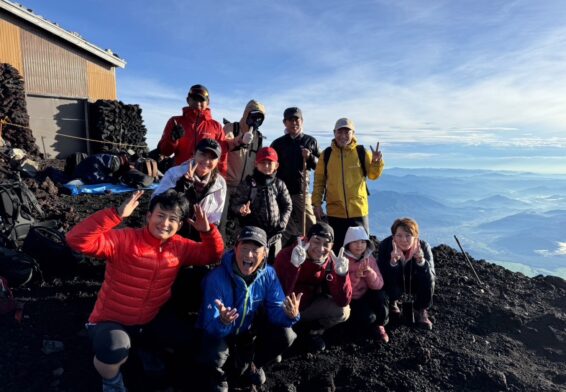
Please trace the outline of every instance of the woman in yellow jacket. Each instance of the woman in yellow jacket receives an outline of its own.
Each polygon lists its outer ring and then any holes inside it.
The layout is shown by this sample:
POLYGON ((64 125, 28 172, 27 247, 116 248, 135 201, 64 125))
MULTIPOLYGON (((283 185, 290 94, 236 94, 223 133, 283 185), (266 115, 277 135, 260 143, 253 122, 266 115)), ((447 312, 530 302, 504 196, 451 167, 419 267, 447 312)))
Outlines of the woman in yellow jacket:
POLYGON ((369 234, 368 213, 369 215, 368 194, 366 176, 371 180, 379 178, 383 170, 384 164, 378 142, 375 151, 372 147, 370 152, 358 145, 355 136, 355 126, 352 120, 345 118, 340 118, 336 123, 334 130, 334 138, 331 143, 330 154, 324 153, 324 159, 319 159, 315 172, 314 181, 314 188, 312 202, 317 219, 320 220, 324 214, 322 206, 323 198, 326 199, 328 222, 333 228, 335 233, 334 252, 338 251, 342 245, 346 230, 351 226, 363 226, 369 234), (365 170, 360 166, 365 164, 365 170))

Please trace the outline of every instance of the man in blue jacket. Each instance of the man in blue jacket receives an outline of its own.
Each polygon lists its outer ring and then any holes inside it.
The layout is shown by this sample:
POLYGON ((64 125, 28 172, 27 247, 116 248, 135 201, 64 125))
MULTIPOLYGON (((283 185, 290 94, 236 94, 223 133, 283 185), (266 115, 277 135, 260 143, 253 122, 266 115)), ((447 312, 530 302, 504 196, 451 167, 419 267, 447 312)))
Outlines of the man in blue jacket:
POLYGON ((211 391, 228 391, 228 374, 236 381, 254 385, 262 385, 266 379, 262 366, 274 359, 291 346, 296 337, 291 327, 300 319, 299 307, 302 294, 285 296, 275 270, 265 262, 267 254, 267 235, 263 229, 253 226, 245 226, 240 233, 234 249, 225 254, 220 265, 207 276, 204 282, 204 299, 197 326, 202 329, 203 335, 201 351, 198 357, 206 371, 211 391), (222 369, 230 356, 231 369, 222 369))

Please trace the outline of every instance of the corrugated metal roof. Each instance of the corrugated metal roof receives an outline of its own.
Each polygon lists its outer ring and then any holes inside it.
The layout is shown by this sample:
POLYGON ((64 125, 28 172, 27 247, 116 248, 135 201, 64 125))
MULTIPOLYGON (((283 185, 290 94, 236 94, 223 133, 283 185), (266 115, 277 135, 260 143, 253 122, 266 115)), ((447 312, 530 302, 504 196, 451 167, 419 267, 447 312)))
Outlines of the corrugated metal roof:
POLYGON ((88 52, 117 67, 124 68, 126 64, 126 61, 118 57, 109 49, 104 50, 83 39, 78 33, 67 31, 56 24, 43 18, 42 16, 37 15, 22 5, 5 0, 0 0, 0 8, 19 18, 23 19, 44 30, 59 37, 68 42, 88 52))

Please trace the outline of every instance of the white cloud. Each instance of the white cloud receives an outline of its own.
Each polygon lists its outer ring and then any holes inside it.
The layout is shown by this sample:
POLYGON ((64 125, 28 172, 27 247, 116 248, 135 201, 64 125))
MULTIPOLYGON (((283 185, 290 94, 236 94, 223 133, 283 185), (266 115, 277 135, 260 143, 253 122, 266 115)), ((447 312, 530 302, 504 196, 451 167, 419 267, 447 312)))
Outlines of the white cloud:
POLYGON ((566 242, 557 242, 557 248, 554 250, 535 250, 535 254, 536 253, 546 257, 555 256, 566 256, 566 242))

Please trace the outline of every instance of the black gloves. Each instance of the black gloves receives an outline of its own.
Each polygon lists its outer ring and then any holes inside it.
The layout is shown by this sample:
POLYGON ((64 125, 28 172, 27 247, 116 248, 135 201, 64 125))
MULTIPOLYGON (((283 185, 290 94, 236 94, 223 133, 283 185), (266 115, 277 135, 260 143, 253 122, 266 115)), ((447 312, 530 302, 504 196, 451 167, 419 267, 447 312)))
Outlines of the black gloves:
POLYGON ((178 124, 175 119, 174 121, 174 125, 171 134, 171 138, 173 142, 176 142, 177 141, 185 135, 185 131, 182 125, 178 124))

